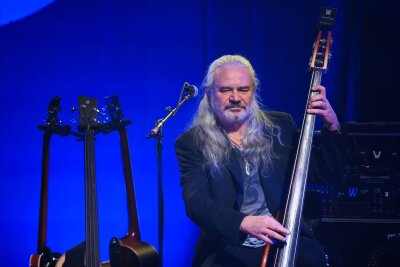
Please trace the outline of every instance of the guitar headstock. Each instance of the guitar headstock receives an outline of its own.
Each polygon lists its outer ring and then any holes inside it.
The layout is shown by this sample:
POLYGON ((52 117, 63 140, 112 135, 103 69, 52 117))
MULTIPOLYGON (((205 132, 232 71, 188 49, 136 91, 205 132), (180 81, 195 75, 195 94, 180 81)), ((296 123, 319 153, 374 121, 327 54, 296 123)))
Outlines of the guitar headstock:
POLYGON ((110 121, 106 124, 104 126, 103 131, 107 133, 117 129, 121 129, 130 124, 132 122, 129 120, 125 120, 124 117, 120 103, 117 95, 113 94, 113 95, 106 97, 105 96, 106 105, 106 109, 109 115, 110 121))
POLYGON ((109 114, 110 118, 112 122, 121 122, 125 119, 124 118, 120 104, 119 100, 117 95, 113 94, 113 95, 106 97, 105 96, 106 104, 106 108, 109 114))
POLYGON ((330 8, 322 7, 320 13, 319 29, 316 41, 314 43, 313 49, 313 53, 310 60, 310 68, 313 70, 326 71, 328 67, 328 62, 331 56, 331 46, 333 41, 331 35, 331 30, 336 14, 336 8, 330 8))
POLYGON ((95 98, 90 98, 82 96, 78 96, 79 122, 78 129, 82 130, 95 128, 99 124, 98 120, 97 115, 100 111, 97 108, 98 104, 98 100, 95 98))
POLYGON ((49 104, 48 111, 48 116, 46 120, 45 121, 46 125, 51 126, 55 126, 61 124, 61 122, 58 117, 58 114, 61 108, 60 105, 61 100, 60 96, 54 96, 56 97, 52 98, 49 104))
POLYGON ((62 125, 62 123, 58 116, 59 112, 61 109, 60 105, 61 99, 58 95, 50 100, 50 102, 48 108, 48 116, 46 120, 44 120, 45 124, 43 125, 39 125, 37 129, 42 130, 49 134, 58 134, 62 136, 65 136, 69 134, 71 127, 68 125, 62 125))

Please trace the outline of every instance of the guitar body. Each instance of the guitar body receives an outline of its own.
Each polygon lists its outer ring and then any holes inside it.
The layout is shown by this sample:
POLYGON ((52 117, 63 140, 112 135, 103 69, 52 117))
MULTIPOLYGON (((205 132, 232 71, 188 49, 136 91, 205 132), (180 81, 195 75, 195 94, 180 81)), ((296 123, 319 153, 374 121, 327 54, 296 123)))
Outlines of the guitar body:
POLYGON ((30 261, 29 266, 32 267, 56 267, 58 261, 60 257, 60 253, 52 253, 50 249, 46 248, 43 253, 39 254, 32 254, 30 257, 30 261))
POLYGON ((30 256, 30 260, 29 267, 41 267, 40 262, 42 255, 34 254, 33 254, 30 256))
POLYGON ((65 262, 65 254, 63 254, 58 260, 55 266, 56 267, 63 267, 63 266, 65 262))
POLYGON ((155 267, 159 265, 158 259, 158 255, 154 247, 146 243, 139 240, 134 239, 128 236, 121 239, 113 238, 110 243, 110 259, 111 267, 155 267))

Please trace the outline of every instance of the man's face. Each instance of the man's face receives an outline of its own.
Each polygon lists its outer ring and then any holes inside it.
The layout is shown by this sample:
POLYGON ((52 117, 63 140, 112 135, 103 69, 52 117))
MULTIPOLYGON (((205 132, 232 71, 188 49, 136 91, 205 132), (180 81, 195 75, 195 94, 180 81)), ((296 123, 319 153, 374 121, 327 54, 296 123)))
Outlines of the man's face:
POLYGON ((215 73, 213 89, 209 98, 211 106, 219 121, 224 127, 245 122, 249 116, 251 111, 251 105, 253 100, 254 88, 250 72, 246 67, 238 66, 228 66, 226 67, 218 68, 215 73))

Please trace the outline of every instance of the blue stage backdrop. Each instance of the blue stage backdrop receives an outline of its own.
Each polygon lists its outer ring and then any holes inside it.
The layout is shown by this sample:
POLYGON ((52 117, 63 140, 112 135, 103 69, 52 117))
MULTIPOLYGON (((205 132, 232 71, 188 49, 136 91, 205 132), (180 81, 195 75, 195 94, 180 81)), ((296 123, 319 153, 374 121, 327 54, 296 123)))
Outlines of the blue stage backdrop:
MULTIPOLYGON (((341 120, 357 120, 362 118, 360 93, 361 75, 359 44, 361 32, 360 1, 275 1, 256 0, 238 1, 195 1, 69 0, 56 0, 27 17, 4 23, 0 28, 0 88, 2 95, 0 170, 2 189, 0 200, 1 266, 27 266, 30 254, 36 253, 37 246, 42 146, 43 133, 37 128, 47 116, 48 102, 55 96, 60 96, 62 109, 60 120, 76 129, 77 124, 72 122, 79 115, 71 112, 71 107, 76 107, 78 95, 98 98, 101 107, 105 95, 118 94, 125 118, 132 120, 128 133, 142 240, 158 248, 157 166, 154 140, 145 138, 155 120, 166 116, 166 106, 176 106, 183 82, 188 82, 200 87, 207 65, 222 54, 240 54, 249 58, 260 77, 265 108, 290 112, 300 125, 310 78, 307 65, 315 35, 320 6, 325 5, 339 7, 333 33, 335 39, 332 64, 322 83, 328 88, 328 95, 341 120)), ((52 136, 50 152, 49 197, 47 244, 54 251, 63 252, 85 239, 83 144, 73 136, 52 136)), ((190 266, 198 229, 186 216, 179 183, 179 172, 174 150, 174 141, 188 126, 203 93, 200 89, 200 95, 182 106, 178 113, 167 122, 163 129, 163 178, 165 209, 164 267, 190 266)), ((100 225, 101 259, 108 260, 108 242, 112 236, 121 237, 127 230, 127 217, 124 184, 118 134, 114 132, 107 135, 101 134, 95 137, 100 225)))

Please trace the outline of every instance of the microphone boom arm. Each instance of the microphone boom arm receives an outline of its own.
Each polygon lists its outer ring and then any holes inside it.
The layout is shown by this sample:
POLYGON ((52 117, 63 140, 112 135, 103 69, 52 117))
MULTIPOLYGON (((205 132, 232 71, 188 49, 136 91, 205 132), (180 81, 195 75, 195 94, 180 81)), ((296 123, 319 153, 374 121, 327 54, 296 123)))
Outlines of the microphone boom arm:
POLYGON ((168 114, 163 118, 156 121, 155 126, 146 136, 147 139, 157 136, 157 135, 162 127, 168 119, 175 115, 179 108, 192 97, 190 94, 188 94, 183 97, 183 98, 174 109, 170 110, 168 114))

